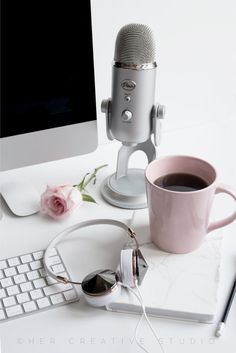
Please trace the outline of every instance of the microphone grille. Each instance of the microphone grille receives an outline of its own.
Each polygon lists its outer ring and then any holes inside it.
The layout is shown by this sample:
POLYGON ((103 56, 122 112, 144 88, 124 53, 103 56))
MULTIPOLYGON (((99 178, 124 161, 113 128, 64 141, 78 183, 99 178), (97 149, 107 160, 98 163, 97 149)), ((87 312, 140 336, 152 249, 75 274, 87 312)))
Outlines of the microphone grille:
POLYGON ((118 33, 116 40, 115 48, 114 61, 117 62, 129 65, 141 65, 147 63, 154 63, 156 58, 156 54, 154 36, 151 30, 148 26, 141 24, 135 24, 128 24, 122 27, 118 33))

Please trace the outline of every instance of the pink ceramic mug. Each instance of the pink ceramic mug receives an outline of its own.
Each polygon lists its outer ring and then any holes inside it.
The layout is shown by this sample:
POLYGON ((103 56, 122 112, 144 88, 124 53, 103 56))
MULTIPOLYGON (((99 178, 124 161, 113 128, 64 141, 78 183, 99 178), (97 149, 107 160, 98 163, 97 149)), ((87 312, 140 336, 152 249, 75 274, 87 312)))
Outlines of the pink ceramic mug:
POLYGON ((236 211, 226 218, 210 223, 209 218, 212 205, 215 194, 221 193, 225 193, 231 196, 236 202, 236 191, 229 186, 218 183, 217 178, 217 174, 215 168, 206 161, 194 157, 186 156, 166 156, 153 161, 147 166, 145 174, 146 176, 146 187, 149 212, 150 226, 150 233, 152 241, 162 250, 173 253, 186 253, 192 251, 200 246, 206 234, 211 231, 224 226, 232 222, 236 219, 236 211), (171 191, 154 184, 157 179, 165 175, 175 173, 185 173, 197 176, 206 181, 207 186, 199 190, 185 192, 181 191, 171 191))

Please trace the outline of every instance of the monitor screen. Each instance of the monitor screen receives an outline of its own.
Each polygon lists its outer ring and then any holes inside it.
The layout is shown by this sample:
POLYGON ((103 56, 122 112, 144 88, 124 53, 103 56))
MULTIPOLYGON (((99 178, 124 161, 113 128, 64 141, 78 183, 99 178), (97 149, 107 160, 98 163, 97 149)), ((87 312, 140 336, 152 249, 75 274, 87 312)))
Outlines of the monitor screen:
POLYGON ((84 0, 79 2, 71 0, 62 1, 2 0, 2 44, 1 64, 2 78, 1 126, 1 137, 5 137, 28 133, 82 122, 95 119, 96 113, 94 81, 92 36, 90 1, 84 0))
POLYGON ((93 54, 93 44, 90 0, 82 0, 78 2, 72 0, 60 1, 50 0, 1 0, 1 99, 0 170, 4 171, 25 166, 71 157, 91 152, 97 147, 96 105, 93 54))

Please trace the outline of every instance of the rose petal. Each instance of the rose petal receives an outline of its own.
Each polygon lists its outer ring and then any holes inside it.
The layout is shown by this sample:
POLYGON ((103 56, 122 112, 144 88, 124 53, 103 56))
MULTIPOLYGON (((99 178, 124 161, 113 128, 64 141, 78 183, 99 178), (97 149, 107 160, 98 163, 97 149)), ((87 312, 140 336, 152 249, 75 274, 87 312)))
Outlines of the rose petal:
POLYGON ((68 214, 76 207, 82 203, 82 195, 78 189, 68 185, 58 185, 60 186, 53 187, 47 186, 46 190, 41 196, 41 208, 42 212, 54 218, 60 218, 68 214))

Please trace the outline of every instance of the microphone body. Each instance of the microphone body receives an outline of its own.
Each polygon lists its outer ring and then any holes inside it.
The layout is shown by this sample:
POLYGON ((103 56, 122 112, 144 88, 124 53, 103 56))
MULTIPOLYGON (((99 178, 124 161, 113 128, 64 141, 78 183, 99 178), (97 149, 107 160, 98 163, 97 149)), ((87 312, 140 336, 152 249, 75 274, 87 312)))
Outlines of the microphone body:
POLYGON ((164 116, 164 106, 157 104, 155 100, 156 88, 156 73, 157 69, 155 43, 153 34, 148 26, 141 24, 128 24, 120 29, 116 39, 114 59, 112 69, 112 90, 111 97, 102 101, 101 109, 106 115, 106 127, 107 135, 110 140, 116 139, 122 143, 122 145, 118 152, 116 172, 105 179, 101 186, 101 193, 104 199, 111 204, 121 208, 136 209, 147 207, 145 184, 144 170, 137 168, 128 168, 129 160, 132 154, 137 151, 143 151, 146 155, 149 163, 156 158, 156 146, 160 144, 161 124, 161 120, 164 116))
POLYGON ((153 107, 155 103, 156 73, 156 67, 154 64, 152 68, 138 69, 117 67, 115 62, 112 69, 112 92, 111 105, 110 132, 113 138, 118 140, 125 144, 130 143, 142 143, 149 139, 152 131, 152 121, 151 116, 153 107))

